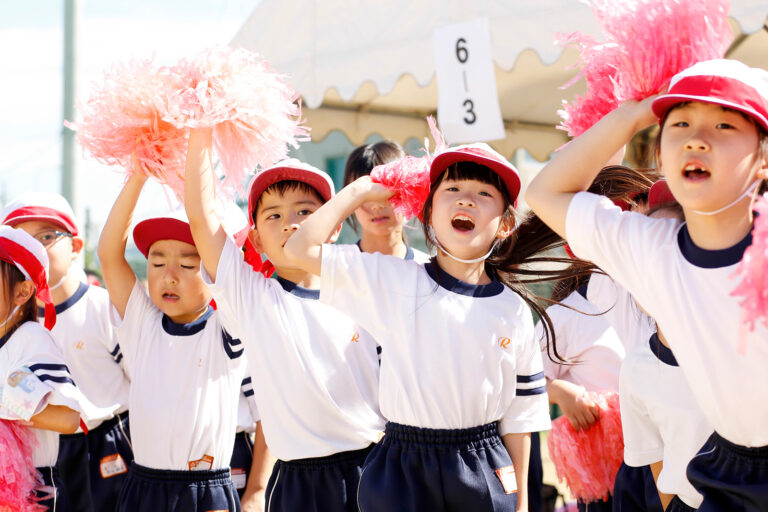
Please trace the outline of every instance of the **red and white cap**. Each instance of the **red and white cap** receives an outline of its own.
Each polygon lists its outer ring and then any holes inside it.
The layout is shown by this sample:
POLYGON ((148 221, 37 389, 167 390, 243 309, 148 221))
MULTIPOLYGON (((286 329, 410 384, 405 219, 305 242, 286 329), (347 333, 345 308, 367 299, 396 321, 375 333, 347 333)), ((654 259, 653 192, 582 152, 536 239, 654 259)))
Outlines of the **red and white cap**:
POLYGON ((668 183, 665 179, 660 179, 653 184, 648 193, 648 207, 651 209, 663 204, 677 201, 669 188, 668 183))
MULTIPOLYGON (((160 240, 177 240, 195 246, 185 209, 181 208, 164 216, 148 218, 138 223, 134 228, 133 233, 134 243, 142 254, 147 257, 152 244, 160 240)), ((217 213, 228 235, 233 237, 237 245, 241 248, 247 237, 248 229, 247 219, 238 206, 231 202, 217 204, 217 213)))
POLYGON ((692 101, 716 104, 742 112, 753 118, 768 132, 768 71, 750 67, 738 61, 727 59, 717 59, 700 62, 679 73, 672 78, 668 92, 655 100, 652 105, 653 113, 662 120, 671 107, 682 102, 692 101))
POLYGON ((333 181, 328 174, 315 167, 295 159, 286 159, 266 169, 255 174, 248 185, 248 216, 253 227, 254 209, 262 193, 270 186, 281 181, 297 181, 305 183, 317 191, 324 201, 328 201, 335 193, 333 181))
POLYGON ((475 143, 466 145, 451 147, 441 152, 433 159, 430 169, 430 184, 434 184, 438 177, 451 165, 458 162, 473 162, 491 169, 500 177, 506 186, 512 203, 516 206, 521 186, 521 181, 517 169, 500 154, 484 143, 475 143))
POLYGON ((47 280, 47 275, 49 262, 46 250, 37 240, 23 230, 3 225, 0 229, 0 259, 16 266, 22 273, 26 279, 32 281, 36 288, 36 296, 44 305, 44 326, 50 330, 55 324, 56 320, 55 309, 47 280))
POLYGON ((40 221, 49 222, 60 226, 74 236, 78 235, 78 229, 73 210, 67 200, 61 195, 49 192, 29 191, 10 201, 4 208, 2 214, 2 223, 12 227, 26 221, 40 221))

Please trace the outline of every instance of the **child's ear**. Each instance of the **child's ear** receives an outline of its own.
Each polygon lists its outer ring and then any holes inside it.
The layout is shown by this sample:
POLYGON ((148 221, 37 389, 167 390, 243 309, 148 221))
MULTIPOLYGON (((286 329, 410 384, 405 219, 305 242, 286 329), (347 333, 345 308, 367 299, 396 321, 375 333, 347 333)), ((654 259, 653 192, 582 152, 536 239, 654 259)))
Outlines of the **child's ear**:
POLYGON ((13 297, 13 301, 14 305, 20 305, 24 304, 33 296, 35 291, 35 287, 31 280, 26 280, 22 282, 17 284, 14 290, 13 297))
POLYGON ((73 256, 73 261, 77 257, 82 250, 84 246, 84 240, 80 237, 72 237, 71 242, 72 240, 73 256))
POLYGON ((253 245, 255 250, 260 254, 264 252, 264 249, 260 239, 260 236, 257 230, 254 228, 249 230, 248 235, 249 239, 253 245))
POLYGON ((337 228, 331 236, 330 235, 329 242, 331 243, 335 243, 340 235, 342 229, 343 223, 337 227, 337 228))
POLYGON ((497 231, 496 238, 501 239, 506 239, 511 236, 515 228, 515 224, 513 219, 503 219, 501 222, 497 231))

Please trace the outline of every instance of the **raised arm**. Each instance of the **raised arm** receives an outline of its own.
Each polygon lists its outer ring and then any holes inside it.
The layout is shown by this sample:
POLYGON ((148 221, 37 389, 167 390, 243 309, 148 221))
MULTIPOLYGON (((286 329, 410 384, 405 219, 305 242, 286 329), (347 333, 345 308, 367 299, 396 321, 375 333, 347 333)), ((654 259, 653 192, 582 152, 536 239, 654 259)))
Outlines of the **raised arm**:
POLYGON ((126 246, 133 214, 138 199, 147 177, 140 173, 136 172, 128 179, 116 200, 110 212, 99 239, 98 254, 106 287, 112 303, 123 319, 130 295, 136 281, 135 275, 125 258, 126 246))
POLYGON ((573 140, 553 157, 528 186, 525 196, 526 201, 534 212, 554 231, 566 239, 565 226, 566 213, 572 197, 578 192, 587 190, 601 169, 631 138, 637 131, 651 125, 656 119, 651 110, 651 104, 655 95, 640 102, 628 101, 607 115, 586 132, 573 140))
POLYGON ((215 197, 214 178, 212 159, 212 128, 191 129, 188 147, 185 176, 185 207, 194 241, 206 272, 215 281, 218 264, 226 239, 226 234, 215 211, 215 197))
POLYGON ((284 248, 286 256, 298 266, 308 272, 319 275, 321 271, 322 245, 327 241, 346 218, 353 213, 355 209, 367 201, 380 202, 386 201, 394 193, 382 185, 372 182, 369 176, 363 176, 344 188, 303 222, 297 232, 289 238, 284 248))

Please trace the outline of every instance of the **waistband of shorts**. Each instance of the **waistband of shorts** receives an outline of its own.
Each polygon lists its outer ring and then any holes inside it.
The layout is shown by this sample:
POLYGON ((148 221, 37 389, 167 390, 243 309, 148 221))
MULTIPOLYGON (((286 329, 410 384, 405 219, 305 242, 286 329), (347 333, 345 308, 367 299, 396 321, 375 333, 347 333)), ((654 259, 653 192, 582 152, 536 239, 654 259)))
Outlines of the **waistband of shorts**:
POLYGON ((768 459, 768 445, 759 447, 749 447, 738 445, 727 440, 716 432, 712 433, 712 441, 717 445, 725 450, 744 457, 760 459, 768 459))
POLYGON ((367 447, 362 449, 335 453, 327 456, 310 458, 287 460, 277 460, 280 464, 288 467, 301 468, 321 468, 349 463, 362 463, 375 445, 372 444, 367 447))
MULTIPOLYGON (((89 433, 95 433, 103 430, 105 431, 111 429, 122 421, 128 419, 128 411, 117 413, 111 418, 105 420, 97 426, 89 430, 89 433)), ((75 439, 84 437, 88 435, 83 432, 77 432, 79 433, 67 434, 59 434, 60 439, 75 439)))
POLYGON ((500 439, 497 422, 468 428, 456 429, 435 429, 405 425, 387 421, 385 428, 385 438, 427 445, 464 445, 494 439, 500 439))
POLYGON ((230 468, 225 468, 210 470, 165 470, 149 468, 133 462, 131 468, 130 475, 134 477, 157 481, 197 482, 201 482, 221 480, 230 480, 230 468))

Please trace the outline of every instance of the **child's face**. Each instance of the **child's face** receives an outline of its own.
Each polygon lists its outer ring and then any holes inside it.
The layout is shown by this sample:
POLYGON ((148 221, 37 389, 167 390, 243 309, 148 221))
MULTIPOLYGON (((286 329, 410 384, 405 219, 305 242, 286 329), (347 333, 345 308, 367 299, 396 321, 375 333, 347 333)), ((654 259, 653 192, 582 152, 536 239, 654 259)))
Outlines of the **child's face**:
POLYGON ((149 295, 153 303, 172 320, 177 323, 187 323, 193 321, 201 315, 210 301, 210 293, 201 276, 200 269, 200 257, 194 245, 175 240, 160 240, 155 242, 150 246, 147 262, 147 279, 149 295))
POLYGON ((320 207, 322 203, 315 194, 305 190, 297 188, 287 190, 283 195, 269 190, 262 194, 256 217, 255 228, 248 234, 256 250, 265 254, 277 269, 290 266, 284 254, 284 246, 288 239, 295 233, 306 218, 320 207))
POLYGON ((22 229, 35 238, 46 248, 49 260, 48 284, 57 285, 67 273, 72 263, 77 257, 83 246, 82 238, 74 237, 59 225, 48 222, 38 221, 28 221, 17 224, 15 228, 22 229))
POLYGON ((497 236, 501 236, 506 228, 499 230, 504 209, 504 202, 501 192, 494 186, 475 180, 456 180, 444 179, 439 185, 433 196, 430 224, 439 243, 454 256, 464 259, 471 259, 484 255, 489 249, 497 236))
POLYGON ((403 225, 403 218, 395 213, 391 205, 377 202, 365 202, 353 212, 363 232, 379 237, 388 236, 395 229, 403 225))
POLYGON ((755 124, 738 113, 713 104, 693 102, 672 110, 666 118, 662 132, 659 158, 662 172, 667 179, 672 193, 685 210, 713 211, 735 200, 757 177, 758 170, 766 164, 758 160, 758 131, 755 124))

